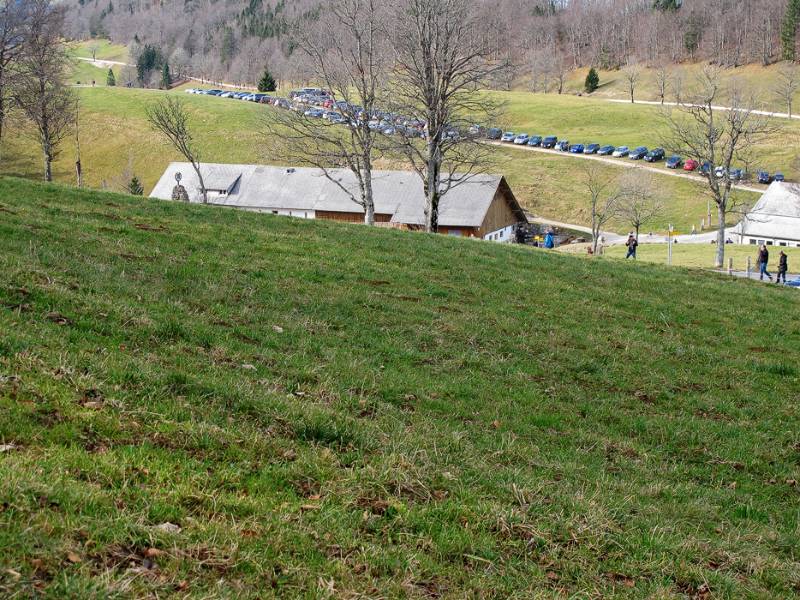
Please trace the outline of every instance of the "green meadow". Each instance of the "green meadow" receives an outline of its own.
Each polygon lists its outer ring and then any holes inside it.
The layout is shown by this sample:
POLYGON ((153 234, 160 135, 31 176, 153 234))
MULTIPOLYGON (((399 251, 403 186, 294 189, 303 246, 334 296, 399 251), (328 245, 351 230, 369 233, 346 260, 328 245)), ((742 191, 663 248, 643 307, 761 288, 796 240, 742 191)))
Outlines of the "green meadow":
POLYGON ((262 215, 0 178, 0 596, 11 598, 498 598, 604 597, 635 598, 789 598, 800 593, 797 549, 800 545, 800 371, 800 326, 790 317, 800 309, 797 292, 715 275, 616 260, 590 261, 552 252, 366 227, 262 215))

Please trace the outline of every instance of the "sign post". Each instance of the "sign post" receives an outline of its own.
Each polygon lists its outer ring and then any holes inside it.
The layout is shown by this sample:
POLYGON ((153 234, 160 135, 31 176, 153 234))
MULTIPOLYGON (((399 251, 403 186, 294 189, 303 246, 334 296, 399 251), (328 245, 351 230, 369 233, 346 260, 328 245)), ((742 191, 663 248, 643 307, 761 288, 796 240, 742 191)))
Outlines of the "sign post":
POLYGON ((669 223, 667 241, 668 239, 668 251, 667 264, 671 266, 672 260, 672 240, 673 228, 672 224, 669 223))

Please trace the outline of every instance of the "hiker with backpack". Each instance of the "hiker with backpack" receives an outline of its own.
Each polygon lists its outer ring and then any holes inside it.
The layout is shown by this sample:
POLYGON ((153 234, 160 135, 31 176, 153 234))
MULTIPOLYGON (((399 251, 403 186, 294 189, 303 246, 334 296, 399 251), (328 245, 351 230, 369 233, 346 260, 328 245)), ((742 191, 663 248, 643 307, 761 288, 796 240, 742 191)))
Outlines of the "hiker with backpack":
POLYGON ((769 258, 769 253, 767 249, 765 244, 762 244, 758 254, 758 260, 760 276, 760 280, 764 280, 763 279, 765 275, 772 281, 772 275, 767 271, 767 267, 769 258))
POLYGON ((776 283, 780 283, 782 277, 784 285, 786 283, 786 274, 788 270, 788 257, 786 253, 781 249, 779 257, 778 271, 777 276, 776 283))

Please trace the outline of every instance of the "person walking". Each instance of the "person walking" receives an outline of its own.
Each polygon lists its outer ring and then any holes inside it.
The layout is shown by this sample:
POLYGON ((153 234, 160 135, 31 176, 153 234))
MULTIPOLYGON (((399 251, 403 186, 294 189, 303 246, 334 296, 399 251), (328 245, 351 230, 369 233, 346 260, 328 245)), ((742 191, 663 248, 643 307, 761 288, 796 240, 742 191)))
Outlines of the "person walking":
POLYGON ((633 257, 636 260, 636 254, 638 242, 634 235, 631 233, 626 243, 628 249, 625 259, 633 257))
POLYGON ((772 275, 767 271, 767 267, 769 258, 769 253, 767 249, 765 244, 762 244, 758 254, 758 258, 760 277, 762 281, 765 275, 772 281, 772 275))
POLYGON ((788 268, 788 256, 782 249, 779 256, 778 271, 776 281, 776 283, 780 283, 783 277, 783 283, 786 284, 786 275, 788 268))

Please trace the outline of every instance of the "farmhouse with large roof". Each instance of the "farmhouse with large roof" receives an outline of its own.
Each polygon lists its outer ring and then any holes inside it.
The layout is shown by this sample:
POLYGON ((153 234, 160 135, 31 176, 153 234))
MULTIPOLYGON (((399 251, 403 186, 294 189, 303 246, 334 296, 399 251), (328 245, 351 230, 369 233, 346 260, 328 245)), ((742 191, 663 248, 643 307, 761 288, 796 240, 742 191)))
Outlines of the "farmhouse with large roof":
MULTIPOLYGON (((358 190, 355 175, 348 169, 336 169, 329 172, 336 181, 332 181, 319 169, 237 164, 221 164, 203 163, 201 168, 209 204, 302 218, 363 222, 364 210, 343 190, 358 190)), ((503 175, 475 175, 455 186, 442 198, 439 209, 439 232, 451 235, 471 237, 503 242, 513 241, 516 226, 528 220, 503 175)), ((420 178, 411 171, 373 171, 373 189, 376 221, 379 225, 408 229, 420 229, 424 224, 425 196, 420 178)), ((190 202, 201 202, 200 185, 191 164, 176 162, 169 165, 149 196, 170 201, 178 172, 182 176, 181 183, 188 192, 190 202)))

